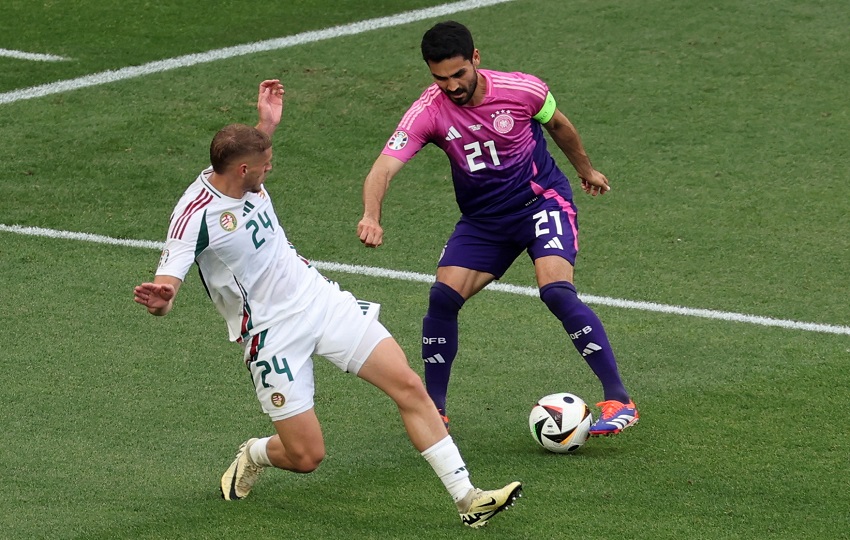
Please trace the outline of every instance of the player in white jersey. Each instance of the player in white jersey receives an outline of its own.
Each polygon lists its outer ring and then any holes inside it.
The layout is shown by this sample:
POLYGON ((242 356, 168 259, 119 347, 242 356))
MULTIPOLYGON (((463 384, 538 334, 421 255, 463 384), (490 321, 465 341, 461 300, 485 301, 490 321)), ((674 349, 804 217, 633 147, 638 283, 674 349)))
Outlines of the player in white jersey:
POLYGON ((248 496, 263 469, 269 466, 304 474, 315 470, 325 456, 324 440, 313 405, 314 388, 312 354, 324 356, 336 366, 377 386, 395 401, 411 442, 429 463, 455 501, 463 523, 476 528, 513 503, 521 492, 521 484, 515 481, 498 490, 483 491, 473 487, 465 463, 437 413, 418 375, 411 369, 399 345, 377 319, 379 305, 360 301, 322 276, 296 253, 281 227, 264 184, 272 165, 271 137, 280 121, 283 107, 283 87, 277 79, 261 82, 258 99, 259 124, 255 127, 238 124, 227 125, 216 134, 210 146, 211 167, 204 169, 182 196, 171 217, 167 239, 154 280, 134 288, 134 301, 145 306, 152 315, 163 316, 170 312, 179 289, 190 267, 196 263, 210 298, 227 323, 230 339, 240 343, 262 408, 272 420, 276 433, 272 436, 252 438, 241 445, 235 458, 222 477, 220 487, 223 498, 234 501, 248 496))

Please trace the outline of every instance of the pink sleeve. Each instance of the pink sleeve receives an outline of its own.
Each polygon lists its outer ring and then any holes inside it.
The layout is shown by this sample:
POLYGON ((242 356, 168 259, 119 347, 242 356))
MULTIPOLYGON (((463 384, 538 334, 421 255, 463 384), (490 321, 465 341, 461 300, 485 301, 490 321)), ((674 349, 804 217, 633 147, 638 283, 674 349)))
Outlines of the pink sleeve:
POLYGON ((431 86, 422 95, 418 101, 414 102, 402 118, 393 134, 387 142, 381 153, 394 157, 404 162, 409 161, 430 140, 433 123, 432 109, 435 96, 434 90, 439 91, 435 84, 431 86))
POLYGON ((549 89, 547 84, 537 77, 526 73, 517 72, 515 75, 524 82, 520 83, 525 87, 523 92, 526 102, 529 107, 530 116, 536 115, 544 106, 549 89))

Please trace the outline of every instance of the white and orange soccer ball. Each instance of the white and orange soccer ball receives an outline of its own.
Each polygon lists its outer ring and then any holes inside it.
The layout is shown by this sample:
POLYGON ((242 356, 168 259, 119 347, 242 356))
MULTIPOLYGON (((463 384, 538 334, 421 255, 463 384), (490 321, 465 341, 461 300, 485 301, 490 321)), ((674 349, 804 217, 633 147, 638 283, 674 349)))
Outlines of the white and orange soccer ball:
POLYGON ((583 445, 589 436, 589 430, 593 421, 590 409, 580 397, 570 393, 558 393, 548 395, 539 399, 532 409, 529 416, 529 425, 532 436, 537 443, 547 450, 556 453, 566 453, 573 452, 583 445))

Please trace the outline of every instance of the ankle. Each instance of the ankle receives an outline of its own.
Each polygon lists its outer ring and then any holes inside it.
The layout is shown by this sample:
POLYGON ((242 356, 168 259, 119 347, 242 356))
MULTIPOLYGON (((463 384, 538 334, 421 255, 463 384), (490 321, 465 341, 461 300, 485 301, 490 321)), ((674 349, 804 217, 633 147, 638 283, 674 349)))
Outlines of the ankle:
POLYGON ((268 467, 273 466, 268 453, 268 444, 272 437, 265 437, 254 442, 248 450, 248 460, 254 465, 260 467, 268 467))
POLYGON ((460 513, 466 513, 469 509, 474 498, 477 492, 476 488, 471 488, 464 497, 456 501, 456 507, 460 513))

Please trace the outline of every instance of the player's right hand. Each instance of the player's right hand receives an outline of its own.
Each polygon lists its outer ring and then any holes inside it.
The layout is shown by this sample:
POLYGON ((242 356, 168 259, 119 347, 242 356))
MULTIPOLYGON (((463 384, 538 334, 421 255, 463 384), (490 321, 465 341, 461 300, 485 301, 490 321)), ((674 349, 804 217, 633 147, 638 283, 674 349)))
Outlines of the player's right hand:
POLYGON ((134 288, 134 301, 150 309, 161 309, 167 306, 175 294, 175 287, 169 284, 142 283, 134 288))
POLYGON ((382 227, 374 218, 363 217, 358 224, 357 232, 361 242, 367 247, 377 247, 382 245, 383 231, 382 227))
POLYGON ((283 97, 285 92, 283 86, 278 79, 273 79, 269 80, 264 80, 259 86, 257 106, 260 125, 272 130, 280 123, 283 109, 283 97))

